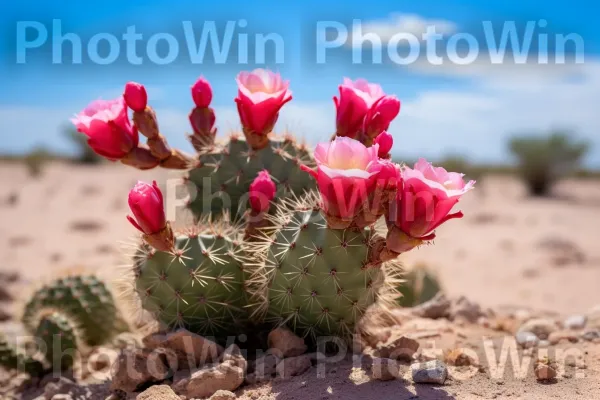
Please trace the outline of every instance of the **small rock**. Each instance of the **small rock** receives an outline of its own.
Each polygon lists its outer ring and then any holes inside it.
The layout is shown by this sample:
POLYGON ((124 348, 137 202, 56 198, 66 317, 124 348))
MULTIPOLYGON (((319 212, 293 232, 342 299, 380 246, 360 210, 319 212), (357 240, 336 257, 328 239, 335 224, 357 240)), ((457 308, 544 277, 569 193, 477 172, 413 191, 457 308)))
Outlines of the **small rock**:
POLYGON ((58 394, 54 396, 53 395, 52 400, 74 400, 72 396, 73 395, 67 394, 58 394))
POLYGON ((538 344, 538 347, 542 348, 546 348, 550 346, 550 342, 547 340, 540 340, 538 344))
POLYGON ((584 328, 586 324, 587 320, 587 317, 583 315, 573 315, 569 317, 563 322, 563 324, 566 329, 575 330, 579 330, 584 328))
POLYGON ((287 358, 280 361, 277 367, 277 374, 279 379, 285 379, 302 374, 312 366, 311 360, 309 356, 305 355, 300 356, 287 358))
POLYGON ((558 329, 556 322, 550 319, 542 318, 535 318, 527 321, 520 326, 519 332, 530 332, 537 336, 539 340, 540 339, 547 339, 550 334, 558 329))
POLYGON ((135 391, 141 385, 153 382, 158 382, 163 380, 169 375, 169 371, 164 354, 148 349, 126 349, 121 351, 112 368, 112 379, 111 390, 120 390, 127 393, 135 391))
POLYGON ((215 362, 223 352, 223 347, 208 339, 184 329, 179 329, 173 332, 151 334, 142 339, 144 344, 148 349, 163 349, 172 356, 168 358, 169 367, 173 370, 184 369, 194 369, 202 366, 206 364, 215 362))
POLYGON ((534 366, 534 372, 536 377, 538 381, 546 381, 555 379, 557 375, 558 367, 557 362, 552 361, 545 357, 544 359, 537 360, 534 366))
POLYGON ((523 331, 523 332, 519 331, 515 336, 517 343, 523 348, 530 348, 534 347, 539 344, 539 339, 534 333, 530 332, 523 331))
POLYGON ((426 383, 443 384, 447 378, 448 374, 447 368, 444 363, 438 360, 435 360, 422 363, 415 363, 410 366, 412 375, 412 378, 415 383, 426 383))
POLYGON ((471 357, 461 348, 457 348, 446 352, 445 357, 445 361, 450 365, 459 367, 462 366, 471 366, 476 364, 475 360, 471 357))
POLYGON ((396 334, 389 338, 387 342, 382 344, 378 344, 378 346, 374 352, 374 357, 382 358, 411 361, 414 354, 419 349, 419 343, 414 339, 410 337, 396 333, 396 334))
POLYGON ((600 339, 600 330, 596 330, 594 329, 592 330, 588 330, 584 332, 581 336, 582 339, 588 341, 596 341, 594 340, 600 339))
POLYGON ((572 331, 565 330, 563 331, 557 331, 553 332, 548 336, 548 340, 550 344, 555 345, 562 341, 563 340, 568 341, 572 343, 575 343, 579 341, 579 339, 576 333, 572 331))
POLYGON ((423 318, 429 318, 434 319, 443 318, 449 316, 451 307, 451 303, 449 299, 442 293, 438 293, 435 297, 428 301, 413 308, 412 309, 413 314, 423 318))
POLYGON ((300 356, 306 352, 307 348, 304 342, 304 339, 300 338, 287 328, 279 327, 270 332, 268 336, 268 344, 271 351, 281 358, 300 356))
POLYGON ((473 302, 469 300, 466 297, 462 296, 452 302, 451 306, 450 315, 452 320, 462 319, 467 321, 471 323, 476 323, 480 317, 485 316, 479 304, 473 302))
POLYGON ((141 393, 137 395, 136 400, 180 400, 180 397, 174 393, 172 389, 167 385, 155 385, 157 386, 152 386, 141 393))
POLYGON ((403 375, 400 370, 400 366, 396 360, 385 358, 374 358, 372 366, 372 374, 373 378, 377 380, 386 381, 395 379, 399 378, 403 375))
POLYGON ((224 390, 219 390, 213 394, 210 398, 209 400, 232 400, 236 399, 236 395, 230 391, 224 390))
POLYGON ((220 363, 189 371, 181 371, 176 374, 172 388, 180 395, 184 395, 190 398, 199 398, 210 397, 219 390, 226 390, 231 391, 235 390, 244 382, 244 378, 246 374, 247 363, 240 350, 237 345, 232 345, 224 351, 220 363))
POLYGON ((56 382, 52 382, 47 384, 44 388, 44 397, 48 400, 50 400, 57 395, 66 394, 70 392, 76 387, 76 383, 64 377, 60 377, 60 379, 56 382))

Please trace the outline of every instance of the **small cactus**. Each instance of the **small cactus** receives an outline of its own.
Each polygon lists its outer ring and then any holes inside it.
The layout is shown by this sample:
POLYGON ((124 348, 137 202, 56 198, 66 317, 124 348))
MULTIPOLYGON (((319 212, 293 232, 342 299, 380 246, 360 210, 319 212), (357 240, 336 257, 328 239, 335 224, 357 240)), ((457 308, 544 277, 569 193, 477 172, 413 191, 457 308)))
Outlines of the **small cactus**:
POLYGON ((58 311, 75 324, 75 328, 80 332, 82 341, 91 346, 103 343, 110 339, 120 327, 120 321, 118 313, 113 297, 104 283, 93 275, 85 276, 76 275, 58 279, 45 285, 34 294, 25 307, 22 322, 29 331, 35 332, 40 321, 38 316, 46 310, 58 311))
POLYGON ((441 291, 441 287, 436 276, 424 265, 418 264, 416 266, 403 276, 404 282, 398 286, 398 291, 403 295, 398 300, 398 304, 403 307, 413 307, 432 299, 437 293, 441 291))
POLYGON ((239 243, 241 231, 237 228, 224 221, 210 224, 206 221, 186 233, 176 235, 173 252, 158 251, 143 243, 134 258, 135 289, 141 300, 142 307, 156 316, 159 321, 172 328, 183 327, 200 334, 220 337, 237 333, 246 317, 244 295, 244 273, 239 243))

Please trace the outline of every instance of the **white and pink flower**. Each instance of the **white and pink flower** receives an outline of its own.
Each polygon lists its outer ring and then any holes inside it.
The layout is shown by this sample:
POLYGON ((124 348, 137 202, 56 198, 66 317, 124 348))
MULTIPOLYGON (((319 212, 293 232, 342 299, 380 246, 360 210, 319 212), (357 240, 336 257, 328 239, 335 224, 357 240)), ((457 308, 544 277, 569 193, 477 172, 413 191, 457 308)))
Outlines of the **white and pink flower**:
POLYGON ((397 175, 397 170, 378 158, 378 144, 368 148, 359 141, 346 137, 336 137, 333 141, 318 144, 314 153, 317 166, 316 171, 306 167, 302 168, 313 175, 317 181, 318 187, 323 203, 323 210, 326 215, 335 219, 350 222, 362 211, 369 206, 368 201, 379 181, 383 180, 382 186, 386 186, 391 181, 398 182, 390 175, 397 175))
POLYGON ((257 69, 251 72, 242 72, 237 76, 238 91, 238 95, 235 100, 237 104, 238 111, 242 125, 246 131, 256 135, 266 135, 270 133, 277 120, 279 112, 283 105, 292 99, 292 94, 289 88, 289 82, 282 80, 280 74, 267 70, 261 69, 257 69))
POLYGON ((88 143, 93 150, 100 155, 112 160, 118 160, 129 154, 132 150, 138 146, 139 139, 137 129, 131 123, 128 116, 127 107, 123 96, 113 100, 96 100, 89 105, 80 113, 70 120, 79 131, 88 137, 88 143))
POLYGON ((391 227, 387 240, 389 248, 399 253, 409 250, 424 241, 435 239, 434 230, 446 221, 456 218, 462 218, 462 212, 451 213, 452 209, 464 194, 474 188, 475 181, 464 182, 463 174, 452 172, 447 172, 443 167, 435 167, 424 159, 420 158, 413 168, 405 167, 402 172, 403 184, 397 195, 396 207, 390 215, 391 221, 387 222, 391 227))

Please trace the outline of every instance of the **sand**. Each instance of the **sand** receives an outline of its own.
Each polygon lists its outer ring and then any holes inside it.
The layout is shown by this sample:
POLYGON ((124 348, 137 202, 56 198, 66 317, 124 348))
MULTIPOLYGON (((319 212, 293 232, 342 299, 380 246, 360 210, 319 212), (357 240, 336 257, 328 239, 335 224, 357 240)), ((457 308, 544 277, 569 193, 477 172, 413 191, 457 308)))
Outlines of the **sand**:
MULTIPOLYGON (((438 230, 435 244, 412 251, 403 257, 405 264, 423 263, 437 272, 446 292, 452 297, 463 295, 485 308, 498 309, 507 305, 525 309, 548 311, 562 315, 585 312, 600 302, 600 247, 597 242, 600 219, 600 181, 569 180, 557 185, 554 198, 534 199, 527 197, 523 186, 513 177, 487 176, 459 205, 465 216, 463 220, 449 222, 438 230)), ((0 272, 18 272, 21 279, 12 291, 17 300, 22 300, 30 288, 66 269, 83 268, 97 272, 108 279, 119 277, 118 265, 126 263, 122 247, 138 235, 125 218, 128 212, 127 193, 138 179, 149 181, 155 178, 164 189, 167 179, 175 179, 178 175, 168 171, 139 171, 117 165, 86 167, 56 163, 46 166, 41 177, 31 179, 23 166, 12 164, 0 165, 0 272)), ((352 374, 351 361, 332 367, 325 378, 317 378, 315 370, 287 381, 241 390, 238 394, 244 398, 314 399, 503 398, 596 398, 600 396, 600 344, 578 343, 576 348, 587 353, 584 378, 563 378, 553 385, 538 384, 532 376, 522 380, 507 375, 500 385, 483 372, 463 381, 452 380, 442 388, 397 381, 358 383, 348 377, 352 374)), ((445 348, 463 344, 481 350, 484 336, 506 336, 469 324, 451 327, 452 334, 437 339, 437 345, 445 348)), ((2 310, 13 315, 17 314, 19 301, 2 303, 2 310)))

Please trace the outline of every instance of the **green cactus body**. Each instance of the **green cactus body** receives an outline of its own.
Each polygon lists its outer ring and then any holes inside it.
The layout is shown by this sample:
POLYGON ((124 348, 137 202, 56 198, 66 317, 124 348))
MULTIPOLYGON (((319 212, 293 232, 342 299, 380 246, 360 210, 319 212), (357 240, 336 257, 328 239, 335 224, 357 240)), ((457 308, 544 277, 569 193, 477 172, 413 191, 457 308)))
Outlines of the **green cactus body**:
POLYGON ((269 145, 259 151, 251 150, 244 139, 233 136, 225 144, 210 146, 204 151, 200 153, 196 167, 190 170, 188 177, 189 183, 193 184, 189 207, 196 217, 212 214, 219 214, 226 209, 234 219, 240 217, 247 208, 247 195, 250 185, 261 170, 268 170, 277 187, 276 198, 286 197, 292 194, 299 195, 315 187, 314 179, 300 169, 301 163, 310 166, 314 163, 307 149, 296 144, 292 138, 270 139, 269 145))
POLYGON ((240 249, 237 239, 240 233, 237 228, 231 227, 225 220, 216 224, 203 225, 184 235, 177 235, 175 242, 176 250, 172 253, 156 251, 143 243, 134 259, 135 286, 141 300, 142 307, 153 314, 162 323, 170 327, 183 327, 199 334, 221 338, 228 335, 236 335, 246 319, 244 288, 244 273, 240 249))
POLYGON ((35 336, 43 342, 45 346, 45 359, 49 362, 53 369, 58 366, 62 370, 70 368, 72 365, 76 354, 77 346, 77 336, 73 325, 68 318, 58 312, 53 312, 51 314, 41 317, 35 333, 35 336))
POLYGON ((260 247, 267 249, 264 264, 253 270, 249 288, 259 305, 255 312, 266 313, 266 320, 281 325, 285 324, 299 334, 313 339, 320 335, 335 335, 348 338, 353 334, 355 325, 367 308, 386 293, 390 294, 394 291, 382 290, 385 283, 383 267, 368 267, 369 253, 374 243, 379 237, 372 228, 339 230, 329 229, 321 213, 313 208, 314 197, 304 204, 289 202, 281 207, 276 218, 281 222, 273 239, 266 237, 262 243, 247 243, 251 251, 259 251, 260 247))
POLYGON ((41 362, 26 356, 18 352, 6 339, 1 333, 0 336, 0 366, 1 366, 8 370, 18 370, 23 371, 32 376, 39 376, 44 372, 44 368, 41 362))
POLYGON ((403 307, 412 307, 423 303, 433 298, 437 293, 441 291, 441 288, 436 276, 429 271, 425 266, 417 265, 404 276, 404 281, 398 288, 399 292, 401 293, 402 297, 398 299, 398 304, 403 307))
POLYGON ((31 300, 26 304, 22 320, 27 329, 32 332, 36 331, 39 320, 38 316, 43 314, 45 310, 59 311, 69 318, 75 325, 76 329, 80 332, 82 340, 89 345, 96 345, 106 342, 116 332, 119 321, 117 309, 112 296, 105 284, 93 276, 72 276, 56 280, 44 286, 34 294, 31 300))

